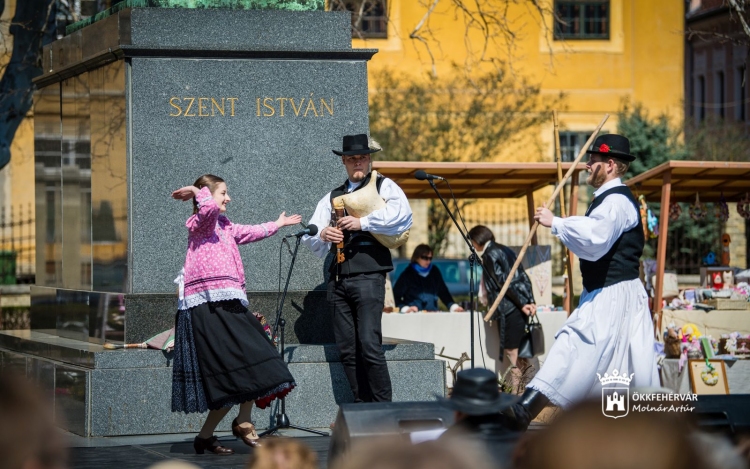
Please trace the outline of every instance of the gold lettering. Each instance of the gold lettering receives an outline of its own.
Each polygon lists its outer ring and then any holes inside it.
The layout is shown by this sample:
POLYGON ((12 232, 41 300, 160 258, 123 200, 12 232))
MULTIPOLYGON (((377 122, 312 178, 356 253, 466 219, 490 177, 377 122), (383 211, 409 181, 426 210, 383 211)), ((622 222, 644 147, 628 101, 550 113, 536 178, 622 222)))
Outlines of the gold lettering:
POLYGON ((218 110, 221 115, 224 116, 225 114, 225 98, 221 98, 221 105, 219 108, 219 104, 212 96, 211 101, 212 103, 211 116, 215 116, 214 109, 218 110))
POLYGON ((314 102, 312 98, 311 97, 308 101, 308 105, 303 116, 303 117, 307 117, 307 115, 311 107, 313 111, 315 116, 318 117, 318 114, 316 109, 314 105, 314 102))
POLYGON ((333 98, 330 98, 330 107, 329 107, 324 98, 320 98, 321 108, 321 116, 323 116, 323 108, 325 108, 329 113, 332 117, 334 115, 334 111, 333 110, 334 106, 333 102, 333 98))
POLYGON ((207 101, 210 99, 206 97, 200 97, 198 98, 199 104, 198 103, 199 109, 199 116, 204 117, 209 116, 211 115, 202 111, 207 110, 206 107, 203 102, 204 100, 207 101))
POLYGON ((190 97, 185 97, 184 100, 189 100, 189 104, 187 108, 184 113, 185 118, 186 117, 191 116, 195 116, 195 114, 188 114, 189 110, 190 110, 195 99, 196 98, 190 97))
POLYGON ((264 109, 263 116, 266 117, 270 117, 274 115, 275 114, 275 110, 272 105, 268 105, 269 100, 273 105, 273 98, 267 97, 263 99, 263 106, 271 111, 268 114, 264 109))
POLYGON ((284 117, 284 101, 288 99, 289 98, 275 98, 276 101, 280 101, 280 117, 284 117))
POLYGON ((295 106, 294 99, 295 98, 289 98, 289 100, 292 106, 295 116, 299 116, 299 113, 302 108, 305 98, 302 98, 300 104, 299 103, 299 108, 295 106))
POLYGON ((169 104, 177 110, 177 114, 171 113, 170 112, 169 116, 176 117, 181 115, 182 111, 182 109, 174 102, 175 100, 180 101, 180 98, 176 97, 172 97, 169 101, 169 104))
POLYGON ((256 105, 257 107, 256 116, 260 116, 261 115, 260 110, 260 97, 256 98, 256 105))
POLYGON ((235 116, 235 103, 233 103, 239 99, 237 98, 226 98, 230 103, 230 116, 235 116))

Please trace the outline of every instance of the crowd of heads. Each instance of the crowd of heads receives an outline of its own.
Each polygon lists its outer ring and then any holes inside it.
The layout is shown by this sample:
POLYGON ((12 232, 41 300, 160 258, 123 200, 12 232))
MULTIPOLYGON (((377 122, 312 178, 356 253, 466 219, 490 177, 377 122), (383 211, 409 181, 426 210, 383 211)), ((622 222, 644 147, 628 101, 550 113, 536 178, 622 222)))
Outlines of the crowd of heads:
MULTIPOLYGON (((631 468, 670 469, 704 468, 713 469, 740 469, 748 466, 750 459, 750 436, 715 434, 700 431, 689 413, 633 412, 622 418, 612 419, 603 415, 600 400, 594 399, 565 410, 551 424, 518 435, 512 455, 503 463, 493 459, 492 454, 469 442, 475 439, 473 435, 462 435, 414 444, 404 434, 362 439, 352 444, 348 451, 328 463, 334 469, 482 469, 486 468, 529 469, 627 469, 631 468)), ((24 379, 13 375, 0 373, 0 469, 63 469, 70 467, 62 433, 56 429, 50 397, 24 379)), ((320 467, 316 452, 299 440, 288 438, 268 438, 247 457, 246 469, 315 469, 320 467)), ((194 469, 198 467, 184 461, 164 461, 152 469, 194 469)))

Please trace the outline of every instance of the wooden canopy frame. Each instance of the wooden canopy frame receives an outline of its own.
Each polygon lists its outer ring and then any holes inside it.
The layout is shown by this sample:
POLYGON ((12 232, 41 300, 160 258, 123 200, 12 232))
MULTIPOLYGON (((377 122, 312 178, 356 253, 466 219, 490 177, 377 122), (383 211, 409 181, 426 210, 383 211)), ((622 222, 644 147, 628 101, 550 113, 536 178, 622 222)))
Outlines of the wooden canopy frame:
MULTIPOLYGON (((449 179, 455 198, 475 199, 488 198, 513 198, 526 197, 528 218, 530 228, 534 223, 534 215, 536 208, 533 197, 534 191, 556 183, 559 177, 557 163, 482 163, 398 162, 373 160, 373 168, 391 179, 399 185, 409 199, 433 199, 437 197, 427 181, 417 180, 413 175, 419 170, 449 179)), ((577 165, 571 177, 571 192, 568 203, 569 207, 567 216, 577 215, 579 173, 586 170, 586 165, 582 163, 577 165)), ((572 273, 568 275, 567 295, 564 306, 569 315, 572 311, 572 273)), ((562 171, 567 172, 573 163, 562 163, 562 171)), ((536 235, 531 243, 537 245, 536 235)))
MULTIPOLYGON (((671 202, 694 202, 698 193, 701 202, 718 202, 723 198, 727 203, 740 201, 750 190, 750 162, 683 161, 671 160, 624 182, 637 194, 644 195, 646 199, 652 201, 659 195, 662 209, 659 224, 659 234, 657 245, 657 267, 654 300, 652 310, 653 314, 660 313, 663 299, 663 278, 665 270, 665 264, 669 223, 668 208, 671 202)), ((659 317, 657 336, 661 330, 661 315, 659 317)))

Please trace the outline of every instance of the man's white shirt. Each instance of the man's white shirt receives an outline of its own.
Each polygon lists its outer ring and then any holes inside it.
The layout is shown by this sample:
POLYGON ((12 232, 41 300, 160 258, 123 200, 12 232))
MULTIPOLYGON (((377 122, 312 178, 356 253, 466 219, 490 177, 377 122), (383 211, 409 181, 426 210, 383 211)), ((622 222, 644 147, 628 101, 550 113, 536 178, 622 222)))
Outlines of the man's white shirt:
MULTIPOLYGON (((386 202, 386 207, 376 210, 364 217, 360 218, 361 231, 392 236, 400 234, 412 226, 412 211, 403 190, 389 178, 385 178, 382 183, 379 194, 386 202)), ((325 258, 330 250, 331 243, 322 241, 320 237, 321 231, 330 224, 331 214, 331 203, 330 198, 331 194, 329 191, 318 203, 315 211, 308 223, 318 226, 318 233, 314 236, 304 236, 301 241, 307 246, 320 258, 325 258)), ((361 181, 356 183, 347 180, 347 193, 351 192, 361 185, 361 181)))
MULTIPOLYGON (((565 218, 553 217, 551 232, 567 247, 577 256, 588 261, 596 261, 606 254, 623 233, 637 226, 639 214, 632 202, 625 196, 621 194, 611 194, 587 216, 574 216, 565 218)), ((606 183, 594 192, 594 198, 612 188, 624 185, 619 177, 606 183)))

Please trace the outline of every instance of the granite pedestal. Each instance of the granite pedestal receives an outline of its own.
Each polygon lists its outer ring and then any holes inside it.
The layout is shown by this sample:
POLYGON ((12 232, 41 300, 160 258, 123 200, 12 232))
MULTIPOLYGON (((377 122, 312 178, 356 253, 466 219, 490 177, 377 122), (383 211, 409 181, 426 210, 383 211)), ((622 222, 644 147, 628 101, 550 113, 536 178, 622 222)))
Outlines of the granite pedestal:
MULTIPOLYGON (((156 350, 104 350, 100 345, 28 331, 0 331, 0 373, 14 371, 26 375, 40 385, 54 402, 57 425, 81 436, 105 436, 197 432, 203 423, 204 414, 171 413, 171 354, 156 350)), ((316 428, 326 427, 335 419, 338 405, 354 400, 343 370, 337 348, 333 345, 296 345, 286 346, 284 355, 298 386, 286 399, 286 412, 293 424, 316 428)), ((434 345, 393 339, 385 339, 383 346, 392 380, 394 401, 432 401, 435 395, 445 395, 445 363, 434 359, 434 345)), ((270 426, 279 401, 265 410, 253 409, 253 418, 257 427, 263 429, 270 426)), ((218 431, 228 431, 235 414, 231 412, 218 427, 218 431)))

